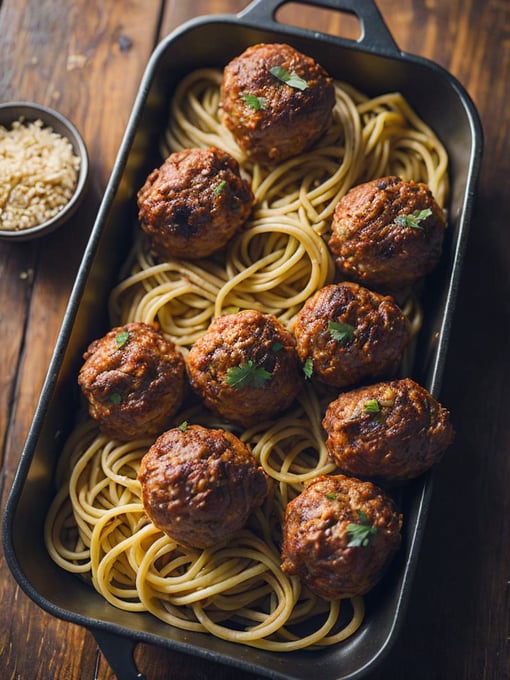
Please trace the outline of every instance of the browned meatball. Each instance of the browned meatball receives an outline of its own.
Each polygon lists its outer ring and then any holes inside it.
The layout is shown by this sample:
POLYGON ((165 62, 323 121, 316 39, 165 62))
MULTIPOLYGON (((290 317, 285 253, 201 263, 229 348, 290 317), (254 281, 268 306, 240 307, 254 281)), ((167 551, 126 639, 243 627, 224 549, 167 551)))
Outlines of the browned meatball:
POLYGON ((253 310, 246 310, 237 313, 224 315, 214 320, 205 334, 195 342, 186 358, 186 365, 191 385, 202 399, 207 407, 216 414, 234 423, 247 427, 284 410, 293 402, 302 385, 303 376, 295 348, 295 339, 274 316, 253 310))
POLYGON ((287 44, 254 44, 229 63, 224 70, 222 89, 223 122, 232 132, 242 150, 251 158, 262 163, 276 163, 307 150, 319 139, 330 125, 335 99, 333 82, 324 69, 310 57, 303 54, 287 44))
POLYGON ((198 548, 210 547, 229 538, 233 532, 243 527, 252 511, 262 504, 268 492, 268 478, 246 445, 230 432, 219 429, 210 429, 197 425, 191 425, 168 430, 159 437, 142 459, 138 477, 141 485, 144 508, 154 525, 181 544, 198 548))
POLYGON ((310 483, 302 493, 291 501, 286 507, 283 530, 282 569, 288 574, 297 575, 314 594, 327 600, 358 596, 366 593, 377 583, 400 545, 402 517, 388 494, 371 483, 341 475, 319 477, 310 483))
POLYGON ((180 407, 183 399, 185 386, 185 368, 183 356, 172 341, 165 339, 163 334, 148 324, 134 322, 111 329, 105 336, 92 342, 83 356, 85 361, 79 373, 78 382, 88 402, 90 416, 97 420, 103 433, 115 439, 128 440, 160 434, 167 426, 180 407))
POLYGON ((189 259, 203 258, 222 248, 246 221, 252 208, 254 197, 248 181, 242 178, 237 161, 224 151, 212 147, 208 149, 188 149, 172 153, 161 166, 152 172, 138 193, 139 218, 142 229, 147 233, 155 250, 163 257, 181 257, 189 259))
POLYGON ((334 213, 329 247, 335 259, 338 270, 347 278, 377 289, 399 291, 430 272, 437 264, 441 254, 446 222, 444 213, 425 184, 405 181, 393 175, 371 181, 354 187, 338 202, 334 213))
POLYGON ((424 388, 408 377, 355 389, 341 394, 328 407, 322 423, 328 435, 326 443, 331 457, 342 471, 362 477, 395 482, 415 478, 436 463, 453 440, 454 434, 449 412, 424 388))
POLYGON ((309 298, 297 316, 294 328, 298 354, 302 363, 311 362, 314 377, 327 384, 338 387, 353 385, 369 377, 389 377, 394 375, 410 336, 410 326, 406 317, 391 297, 378 294, 355 283, 344 282, 325 286, 309 298))

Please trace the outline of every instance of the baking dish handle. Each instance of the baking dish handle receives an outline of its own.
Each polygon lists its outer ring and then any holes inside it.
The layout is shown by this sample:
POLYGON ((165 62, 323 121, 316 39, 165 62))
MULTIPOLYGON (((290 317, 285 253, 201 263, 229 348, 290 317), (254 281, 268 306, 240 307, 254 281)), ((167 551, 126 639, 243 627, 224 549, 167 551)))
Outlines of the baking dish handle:
POLYGON ((103 655, 107 661, 111 669, 119 680, 145 680, 145 676, 137 670, 133 655, 136 644, 133 640, 101 629, 90 629, 103 655))
MULTIPOLYGON (((361 37, 355 42, 363 46, 364 50, 390 56, 400 55, 400 51, 387 27, 385 22, 374 0, 255 0, 237 15, 244 20, 258 26, 262 25, 270 29, 277 29, 281 25, 275 18, 278 9, 289 2, 315 7, 319 7, 355 15, 360 22, 361 30, 361 37)), ((353 41, 333 36, 336 42, 344 42, 352 45, 353 41)), ((305 34, 311 31, 293 27, 296 32, 305 34)))

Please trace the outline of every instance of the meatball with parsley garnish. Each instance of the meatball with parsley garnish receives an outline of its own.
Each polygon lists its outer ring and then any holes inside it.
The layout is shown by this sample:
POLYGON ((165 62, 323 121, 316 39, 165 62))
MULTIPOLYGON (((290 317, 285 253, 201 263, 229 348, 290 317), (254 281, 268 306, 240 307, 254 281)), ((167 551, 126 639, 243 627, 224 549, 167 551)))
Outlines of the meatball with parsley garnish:
POLYGON ((202 549, 214 546, 226 540, 236 531, 245 525, 251 513, 262 504, 268 492, 268 478, 245 443, 228 431, 184 424, 164 432, 155 442, 142 459, 138 476, 141 486, 144 509, 155 526, 179 543, 188 546, 202 549))
POLYGON ((205 149, 186 149, 172 153, 158 169, 152 170, 137 196, 141 229, 148 235, 152 246, 161 258, 180 257, 187 259, 204 258, 223 248, 249 217, 254 199, 249 182, 241 176, 238 162, 225 151, 212 147, 205 149))
POLYGON ((112 329, 103 337, 92 341, 84 355, 84 362, 79 373, 78 382, 83 394, 87 400, 90 416, 98 422, 101 431, 112 438, 122 440, 132 440, 160 434, 168 427, 172 418, 181 407, 185 390, 185 370, 184 357, 176 345, 153 326, 140 322, 133 322, 112 329))
POLYGON ((331 227, 332 233, 328 244, 339 272, 344 277, 377 290, 399 292, 432 271, 440 259, 446 225, 445 215, 426 183, 405 181, 395 176, 387 176, 353 187, 338 203, 335 209, 331 227))
POLYGON ((323 421, 323 426, 327 434, 326 445, 331 458, 342 472, 377 481, 400 482, 412 479, 423 473, 437 463, 453 440, 454 434, 449 412, 423 387, 410 378, 404 378, 361 387, 342 393, 328 405, 323 421))
POLYGON ((214 320, 204 335, 195 342, 186 357, 186 366, 191 386, 201 398, 207 408, 217 415, 233 423, 246 427, 256 424, 281 412, 291 405, 301 388, 304 377, 296 351, 294 338, 275 316, 252 310, 246 310, 235 313, 222 315, 214 320))
POLYGON ((297 316, 293 331, 296 338, 297 350, 301 362, 311 370, 311 375, 323 383, 340 388, 356 384, 368 378, 394 377, 410 337, 410 325, 406 317, 390 296, 384 296, 351 282, 325 285, 307 300, 297 316))
POLYGON ((330 125, 335 99, 334 82, 324 69, 312 58, 283 43, 260 43, 248 48, 225 66, 222 83, 222 121, 231 132, 247 157, 264 164, 278 163, 310 148, 324 133, 330 125))
POLYGON ((327 600, 332 600, 363 595, 373 588, 380 579, 400 545, 402 518, 392 498, 384 491, 372 483, 341 475, 322 475, 312 481, 301 494, 288 503, 285 512, 283 528, 282 569, 285 573, 298 576, 312 593, 327 600))

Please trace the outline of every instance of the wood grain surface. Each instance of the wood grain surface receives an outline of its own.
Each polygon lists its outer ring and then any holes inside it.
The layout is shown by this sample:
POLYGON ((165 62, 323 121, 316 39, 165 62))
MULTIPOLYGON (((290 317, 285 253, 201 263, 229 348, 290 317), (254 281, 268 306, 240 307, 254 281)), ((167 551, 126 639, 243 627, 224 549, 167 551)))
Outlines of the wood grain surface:
MULTIPOLYGON (((470 93, 480 113, 485 133, 484 160, 443 385, 442 400, 453 413, 458 437, 436 474, 432 504, 405 623, 391 654, 370 677, 374 680, 505 680, 510 678, 510 414, 508 405, 510 317, 510 2, 506 0, 378 0, 378 5, 397 44, 404 51, 430 58, 452 72, 470 93)), ((4 506, 36 405, 70 292, 102 192, 109 177, 145 65, 157 42, 180 23, 199 14, 240 12, 249 2, 238 0, 70 0, 0 0, 0 101, 27 99, 51 106, 72 119, 83 135, 90 154, 91 182, 87 200, 71 228, 34 242, 11 244, 0 241, 0 377, 1 499, 4 506)), ((27 598, 12 577, 1 554, 0 559, 0 677, 15 680, 108 680, 114 677, 89 632, 51 617, 27 598)), ((140 644, 136 651, 137 665, 149 680, 255 680, 255 676, 212 663, 140 644)), ((360 29, 353 17, 293 5, 280 10, 279 19, 355 39, 360 29)))

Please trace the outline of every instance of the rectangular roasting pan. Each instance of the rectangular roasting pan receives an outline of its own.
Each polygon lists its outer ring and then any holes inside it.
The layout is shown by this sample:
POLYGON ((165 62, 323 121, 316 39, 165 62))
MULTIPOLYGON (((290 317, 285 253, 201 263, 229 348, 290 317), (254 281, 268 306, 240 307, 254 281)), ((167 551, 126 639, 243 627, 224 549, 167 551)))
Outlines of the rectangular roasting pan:
POLYGON ((256 0, 238 15, 202 16, 184 24, 161 42, 148 63, 118 155, 85 252, 3 518, 4 547, 8 564, 20 586, 40 607, 55 616, 90 629, 119 680, 141 679, 132 657, 135 645, 142 641, 221 662, 271 679, 294 680, 320 676, 321 680, 341 680, 365 677, 388 652, 401 624, 423 532, 431 491, 430 473, 403 490, 404 531, 402 549, 382 583, 366 599, 366 619, 360 630, 347 642, 316 652, 308 651, 278 654, 225 642, 206 635, 178 631, 147 614, 122 612, 110 605, 77 577, 60 570, 50 559, 43 544, 43 521, 54 492, 53 475, 57 455, 71 427, 78 402, 76 376, 84 349, 89 341, 108 330, 106 300, 127 250, 126 225, 133 221, 136 191, 152 168, 159 164, 158 143, 174 87, 184 74, 200 66, 223 66, 252 43, 286 41, 318 60, 332 76, 349 82, 370 95, 400 90, 419 114, 436 131, 448 150, 450 161, 449 227, 441 265, 427 281, 424 326, 418 346, 413 377, 438 396, 482 152, 482 131, 475 108, 460 84, 447 72, 430 61, 399 51, 373 0, 316 0, 305 4, 356 14, 363 31, 356 42, 277 22, 275 13, 286 0, 256 0))

